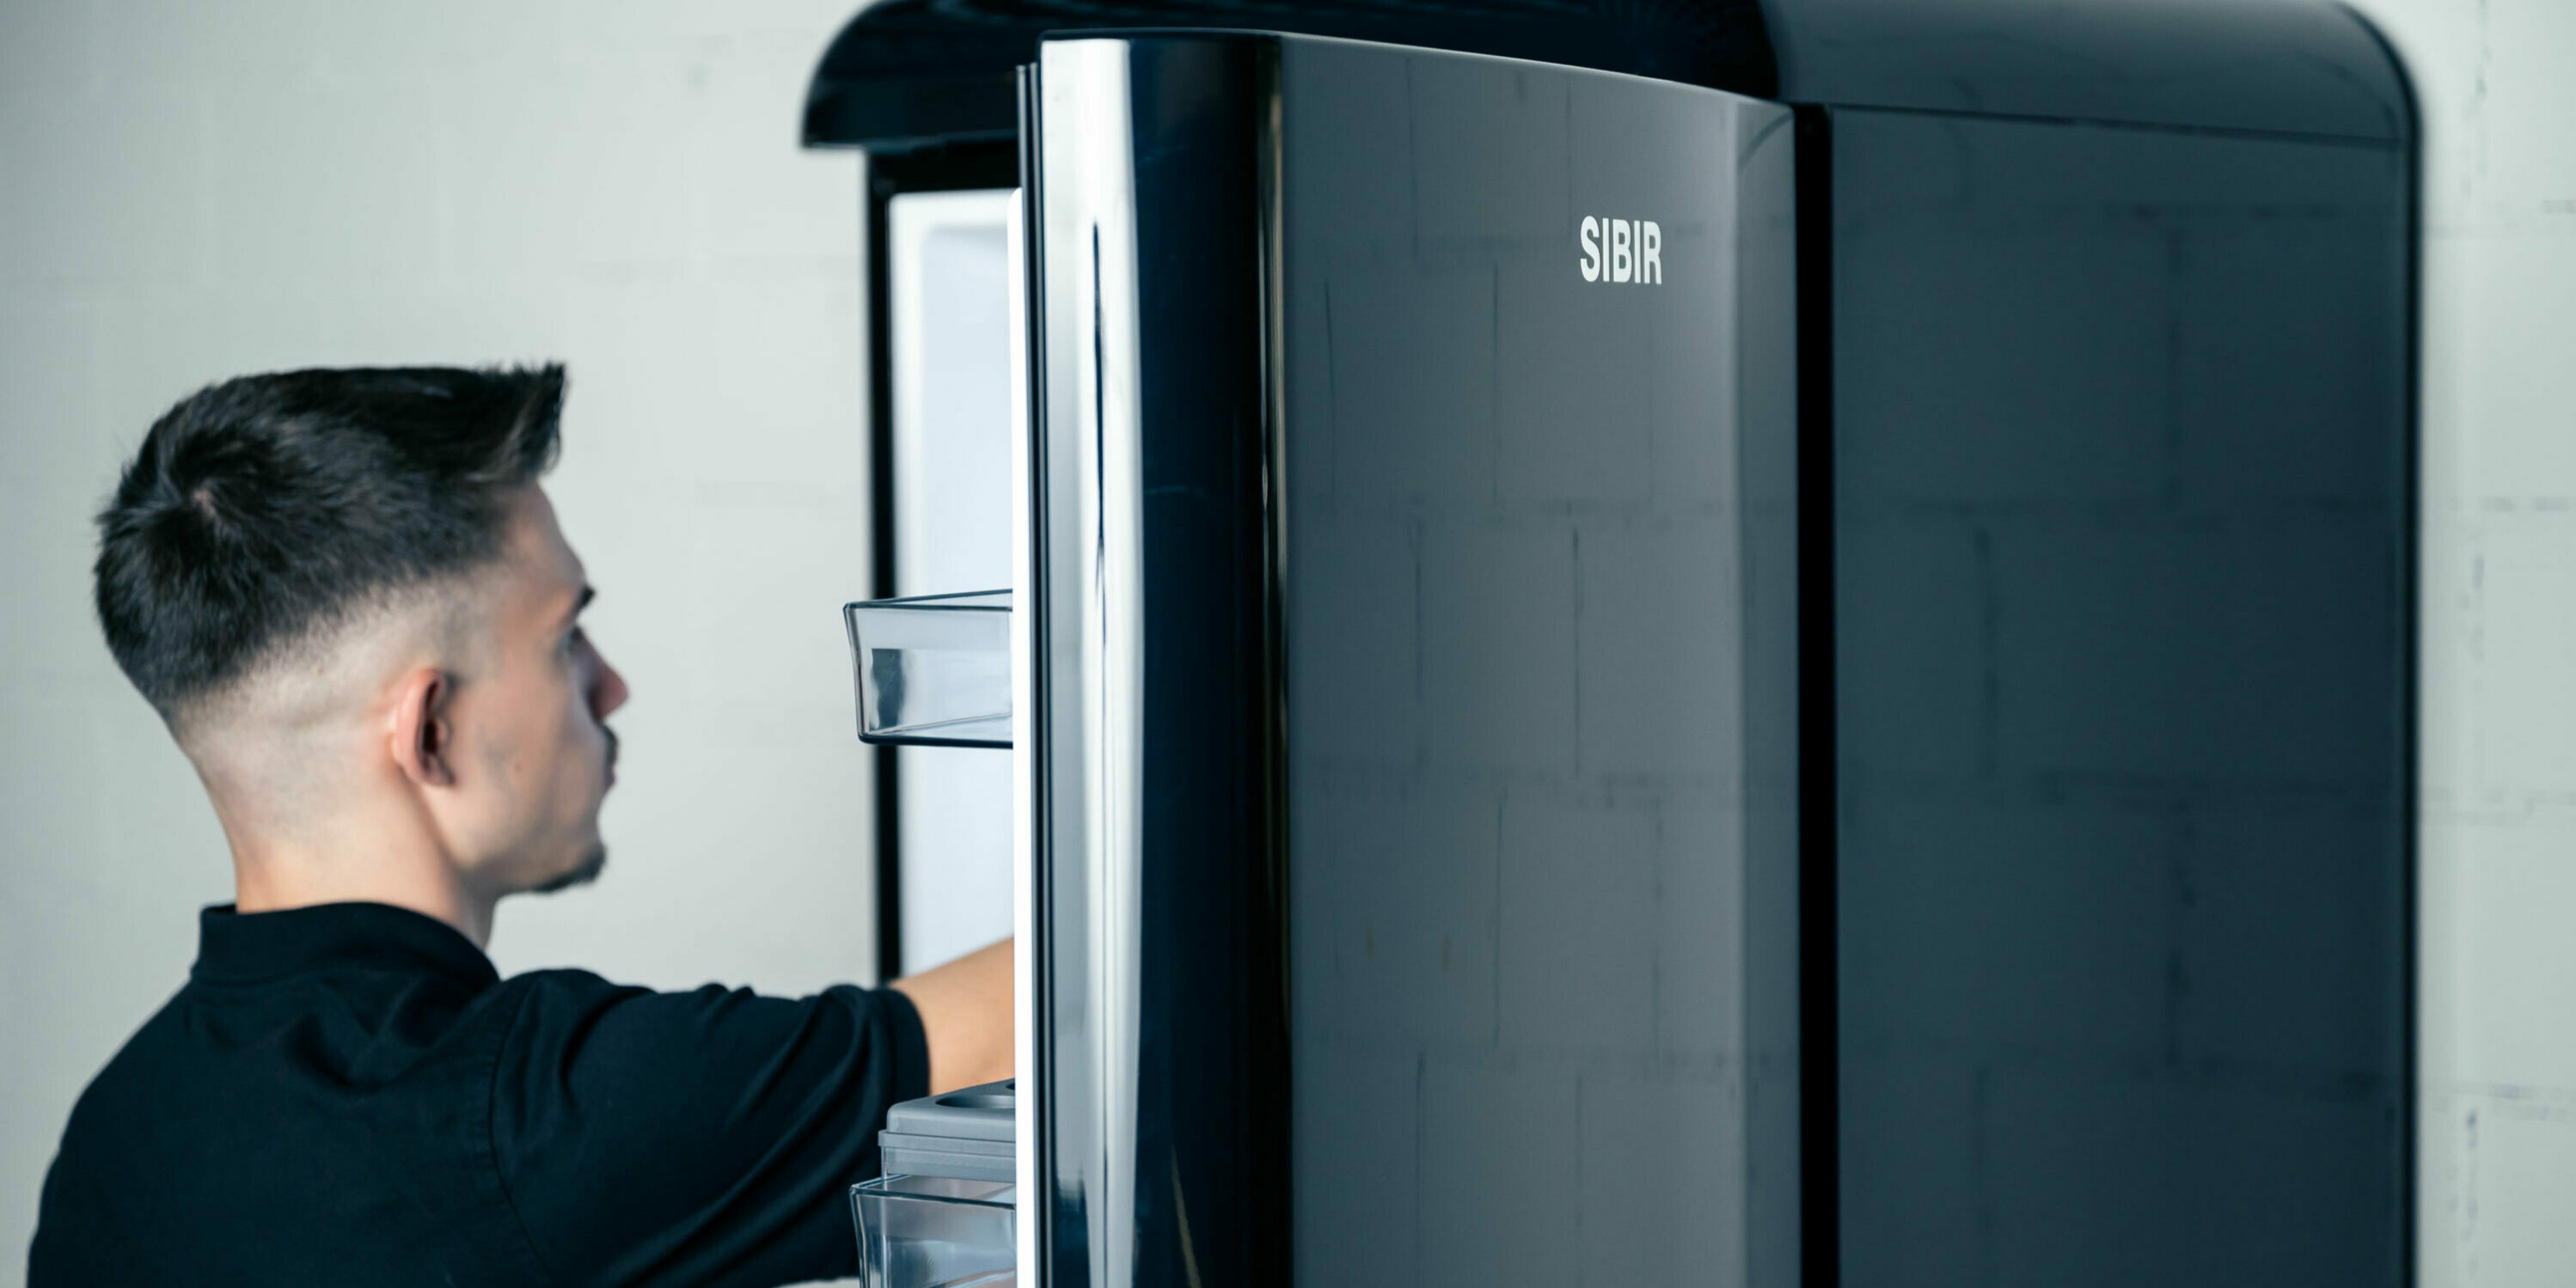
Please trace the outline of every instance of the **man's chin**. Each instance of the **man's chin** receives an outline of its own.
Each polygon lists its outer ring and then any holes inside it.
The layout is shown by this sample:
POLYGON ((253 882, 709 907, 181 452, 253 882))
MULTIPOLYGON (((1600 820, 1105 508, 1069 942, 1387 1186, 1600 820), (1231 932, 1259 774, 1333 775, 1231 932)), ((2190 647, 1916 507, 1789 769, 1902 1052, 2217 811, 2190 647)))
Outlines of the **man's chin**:
POLYGON ((593 847, 578 865, 559 874, 532 889, 531 893, 550 894, 589 884, 599 877, 608 858, 605 844, 593 847))

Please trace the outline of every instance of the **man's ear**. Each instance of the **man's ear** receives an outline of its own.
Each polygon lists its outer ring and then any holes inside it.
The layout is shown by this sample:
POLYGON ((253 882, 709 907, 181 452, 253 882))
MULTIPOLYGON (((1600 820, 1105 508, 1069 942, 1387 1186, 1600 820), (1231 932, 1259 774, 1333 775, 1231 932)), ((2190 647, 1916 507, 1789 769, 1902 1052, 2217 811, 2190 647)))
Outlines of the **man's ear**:
POLYGON ((423 786, 444 787, 455 785, 453 734, 449 708, 455 687, 453 677, 433 666, 413 668, 399 680, 392 709, 389 736, 391 757, 407 778, 423 786))

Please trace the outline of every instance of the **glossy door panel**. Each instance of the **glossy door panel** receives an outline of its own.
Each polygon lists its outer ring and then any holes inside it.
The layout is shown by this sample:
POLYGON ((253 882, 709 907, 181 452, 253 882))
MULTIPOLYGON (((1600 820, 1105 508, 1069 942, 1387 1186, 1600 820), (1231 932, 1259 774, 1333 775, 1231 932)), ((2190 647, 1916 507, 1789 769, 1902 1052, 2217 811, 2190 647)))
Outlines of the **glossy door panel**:
POLYGON ((1531 64, 1325 42, 1283 43, 1289 812, 1298 1275, 1301 1284, 1746 1283, 1755 1241, 1747 1212, 1794 1199, 1794 1143, 1754 1166, 1751 1102, 1792 1090, 1790 1035, 1772 1029, 1771 1081, 1754 1086, 1754 1014, 1774 1023, 1794 1002, 1792 960, 1769 939, 1766 971, 1751 970, 1748 889, 1759 870, 1794 900, 1794 713, 1766 704, 1758 747, 1751 695, 1793 690, 1789 537, 1794 420, 1788 112, 1719 93, 1531 64), (1750 529, 1771 525, 1761 584, 1748 571, 1750 529))
POLYGON ((1265 501, 1275 490, 1265 348, 1269 46, 1257 40, 1050 41, 1038 68, 1041 394, 1031 460, 1036 523, 1037 938, 1044 998, 1036 1026, 1045 1284, 1276 1284, 1286 1276, 1286 1061, 1274 527, 1265 501))
POLYGON ((1577 1267, 1650 1281, 1789 1281, 1794 1210, 1794 943, 1748 933, 1748 897, 1794 903, 1793 371, 1788 113, 1724 94, 1557 68, 1326 41, 1146 37, 1049 41, 1040 64, 1044 423, 1038 432, 1040 873, 1048 999, 1041 1023, 1049 1283, 1282 1282, 1341 1283, 1515 1282, 1577 1267), (1751 1122, 1764 1112, 1774 1156, 1757 1167, 1751 1122))

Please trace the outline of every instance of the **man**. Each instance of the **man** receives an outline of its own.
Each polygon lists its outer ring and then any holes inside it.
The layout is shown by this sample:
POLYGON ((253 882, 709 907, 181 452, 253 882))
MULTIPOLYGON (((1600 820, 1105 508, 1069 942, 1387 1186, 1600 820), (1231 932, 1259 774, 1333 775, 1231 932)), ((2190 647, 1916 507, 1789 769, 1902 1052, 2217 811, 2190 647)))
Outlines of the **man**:
POLYGON ((1010 944, 875 991, 844 987, 795 1001, 715 988, 665 995, 563 970, 499 979, 481 950, 505 895, 560 890, 598 876, 606 854, 596 820, 617 756, 608 720, 628 691, 577 621, 592 592, 537 480, 555 458, 563 373, 542 370, 316 370, 236 379, 190 396, 154 425, 101 518, 95 601, 110 648, 200 773, 231 848, 238 901, 203 912, 199 956, 188 981, 83 1093, 48 1176, 30 1262, 30 1284, 773 1284, 848 1274, 855 1264, 845 1187, 877 1170, 874 1137, 891 1102, 1010 1075, 1010 944))

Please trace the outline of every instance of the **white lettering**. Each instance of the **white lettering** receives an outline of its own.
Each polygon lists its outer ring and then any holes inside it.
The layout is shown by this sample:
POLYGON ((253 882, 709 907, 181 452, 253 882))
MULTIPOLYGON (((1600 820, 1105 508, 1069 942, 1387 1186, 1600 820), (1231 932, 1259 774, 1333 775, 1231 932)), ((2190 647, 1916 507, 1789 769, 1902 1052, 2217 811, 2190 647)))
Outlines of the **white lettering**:
POLYGON ((1664 280, 1662 228, 1657 221, 1583 216, 1578 227, 1578 270, 1586 282, 1612 282, 1659 286, 1664 280))

